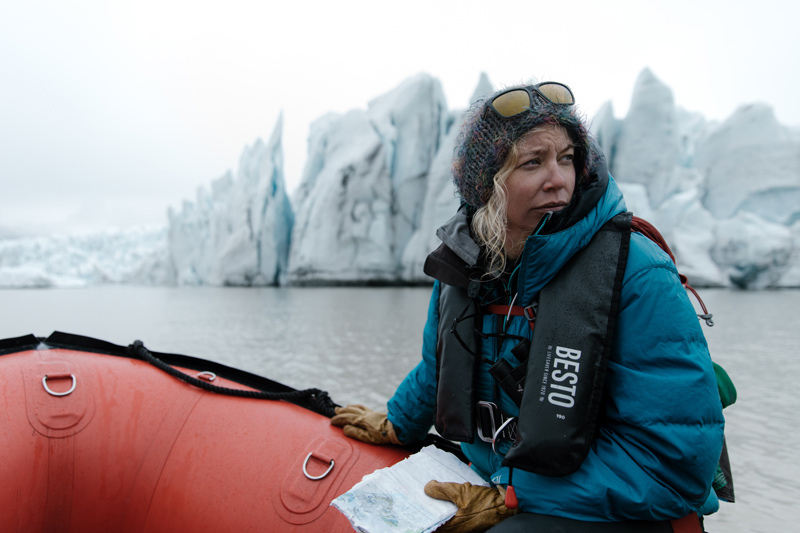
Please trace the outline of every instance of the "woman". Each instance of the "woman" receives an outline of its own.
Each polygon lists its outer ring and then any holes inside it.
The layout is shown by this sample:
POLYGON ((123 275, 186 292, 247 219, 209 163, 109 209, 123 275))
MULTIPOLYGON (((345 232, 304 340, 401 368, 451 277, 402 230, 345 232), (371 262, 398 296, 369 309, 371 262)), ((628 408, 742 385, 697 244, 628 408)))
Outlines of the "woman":
POLYGON ((486 488, 431 482, 425 491, 431 496, 456 502, 461 510, 446 526, 452 531, 483 531, 518 511, 522 512, 497 529, 545 518, 577 525, 587 522, 658 521, 669 531, 668 521, 717 511, 718 502, 710 487, 722 447, 724 423, 712 365, 700 326, 671 259, 643 234, 632 233, 622 194, 608 172, 604 157, 577 114, 571 90, 563 84, 549 82, 504 90, 476 103, 468 112, 455 150, 452 171, 463 204, 456 216, 437 232, 444 244, 427 259, 424 271, 436 279, 424 332, 422 361, 405 379, 388 404, 388 416, 357 406, 341 407, 331 423, 342 426, 348 436, 375 443, 407 443, 423 439, 433 423, 441 435, 459 442, 472 467, 495 487, 486 488), (513 486, 519 504, 505 498, 507 486, 513 486))

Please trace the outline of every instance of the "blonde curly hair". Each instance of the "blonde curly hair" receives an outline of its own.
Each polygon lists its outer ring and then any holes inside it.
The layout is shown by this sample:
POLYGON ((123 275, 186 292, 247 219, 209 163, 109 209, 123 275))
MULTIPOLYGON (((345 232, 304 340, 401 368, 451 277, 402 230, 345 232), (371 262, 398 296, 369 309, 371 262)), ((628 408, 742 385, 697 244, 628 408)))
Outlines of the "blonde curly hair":
MULTIPOLYGON (((505 160, 499 171, 493 176, 493 193, 487 202, 476 211, 472 218, 471 227, 474 236, 483 247, 487 258, 486 276, 493 278, 500 277, 505 269, 507 261, 507 256, 505 247, 507 236, 507 216, 508 198, 505 183, 518 163, 520 151, 519 146, 527 136, 526 135, 513 145, 509 151, 505 160)), ((518 247, 520 243, 513 245, 518 247)))

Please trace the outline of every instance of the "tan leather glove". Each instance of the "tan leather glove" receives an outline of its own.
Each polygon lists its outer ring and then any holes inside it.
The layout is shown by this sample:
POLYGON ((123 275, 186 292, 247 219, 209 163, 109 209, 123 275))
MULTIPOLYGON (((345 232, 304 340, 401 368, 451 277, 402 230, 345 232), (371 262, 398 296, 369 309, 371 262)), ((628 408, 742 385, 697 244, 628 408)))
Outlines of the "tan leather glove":
POLYGON ((456 504, 459 508, 455 516, 436 530, 437 532, 452 533, 484 532, 505 519, 517 513, 519 509, 508 509, 505 504, 505 487, 494 487, 474 486, 468 482, 464 483, 443 483, 436 481, 429 481, 424 488, 424 492, 429 496, 436 499, 450 501, 456 504))
POLYGON ((362 405, 349 405, 345 407, 336 407, 335 416, 331 418, 331 424, 343 428, 343 432, 347 437, 373 444, 401 444, 396 434, 392 424, 387 418, 387 414, 376 412, 369 409, 362 405))

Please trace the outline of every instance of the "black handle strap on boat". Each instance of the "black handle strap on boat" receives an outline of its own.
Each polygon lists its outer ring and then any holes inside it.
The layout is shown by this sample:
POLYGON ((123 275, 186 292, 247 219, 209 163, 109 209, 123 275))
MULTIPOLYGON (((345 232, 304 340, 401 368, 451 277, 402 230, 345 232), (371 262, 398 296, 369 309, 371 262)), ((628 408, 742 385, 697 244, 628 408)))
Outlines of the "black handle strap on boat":
POLYGON ((145 361, 174 377, 199 388, 215 393, 238 397, 269 400, 282 400, 301 405, 307 404, 316 412, 328 417, 334 416, 334 409, 336 405, 326 391, 315 388, 277 392, 235 389, 217 386, 186 374, 155 357, 144 345, 141 341, 137 340, 126 348, 128 353, 135 358, 145 361))

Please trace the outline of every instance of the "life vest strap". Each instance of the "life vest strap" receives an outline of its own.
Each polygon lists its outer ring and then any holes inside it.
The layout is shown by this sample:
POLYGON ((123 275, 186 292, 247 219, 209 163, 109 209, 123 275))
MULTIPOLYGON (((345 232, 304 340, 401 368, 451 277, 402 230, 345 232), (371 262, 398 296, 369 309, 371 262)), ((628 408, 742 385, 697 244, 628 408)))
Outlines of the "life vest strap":
POLYGON ((512 305, 503 305, 493 304, 485 307, 485 309, 488 313, 505 316, 524 316, 527 320, 532 332, 534 329, 536 314, 536 307, 534 303, 528 306, 512 305))

